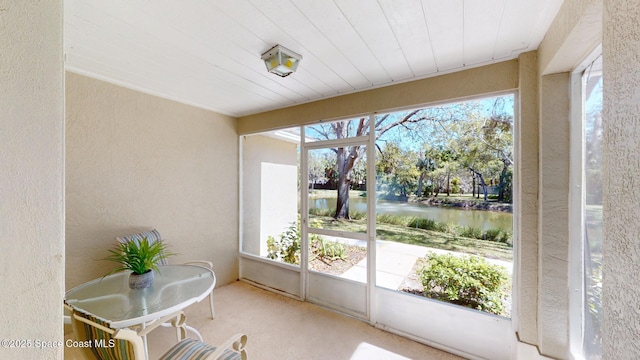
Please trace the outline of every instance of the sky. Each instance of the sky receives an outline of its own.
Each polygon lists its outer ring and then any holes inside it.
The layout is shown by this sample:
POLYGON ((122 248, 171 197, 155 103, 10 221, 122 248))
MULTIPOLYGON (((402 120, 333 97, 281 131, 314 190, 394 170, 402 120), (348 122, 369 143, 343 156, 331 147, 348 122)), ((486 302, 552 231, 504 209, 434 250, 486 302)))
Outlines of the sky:
MULTIPOLYGON (((495 111, 500 114, 504 114, 513 117, 514 113, 514 94, 504 94, 506 95, 488 97, 484 98, 441 104, 431 107, 438 107, 442 108, 458 106, 460 104, 474 105, 478 106, 479 112, 485 116, 490 117, 494 109, 494 105, 497 99, 501 97, 502 101, 497 102, 498 106, 495 107, 495 111)), ((407 138, 404 127, 398 127, 386 133, 380 140, 382 144, 385 140, 402 139, 403 148, 415 151, 421 150, 422 144, 430 140, 425 138, 426 133, 414 133, 413 141, 407 138)), ((322 131, 323 126, 327 127, 329 123, 318 123, 320 124, 310 125, 305 127, 305 134, 307 138, 309 142, 311 137, 318 137, 318 130, 322 131)), ((291 135, 287 136, 293 139, 299 135, 299 127, 277 131, 291 135)), ((417 108, 389 113, 391 117, 398 117, 403 116, 416 109, 417 108)), ((351 136, 354 136, 358 121, 360 117, 353 119, 351 130, 351 136)), ((387 113, 377 114, 376 117, 383 116, 387 113)), ((425 109, 430 107, 424 107, 425 109)))
MULTIPOLYGON (((514 94, 505 94, 507 95, 496 96, 459 102, 454 102, 447 104, 441 104, 435 107, 445 108, 450 107, 454 108, 460 104, 466 104, 472 106, 477 106, 482 117, 490 117, 494 110, 494 104, 497 104, 494 111, 498 114, 503 114, 509 116, 513 119, 514 111, 514 94), (501 100, 496 102, 497 98, 501 100)), ((414 151, 420 151, 423 143, 430 143, 429 135, 426 131, 421 133, 414 132, 408 137, 404 127, 398 127, 386 133, 380 140, 384 142, 385 140, 402 139, 402 148, 414 151), (413 137, 413 141, 409 140, 413 137)), ((415 109, 391 113, 391 116, 402 117, 415 109)), ((377 116, 383 116, 386 114, 381 114, 377 116)), ((430 145, 438 145, 432 143, 430 145)))

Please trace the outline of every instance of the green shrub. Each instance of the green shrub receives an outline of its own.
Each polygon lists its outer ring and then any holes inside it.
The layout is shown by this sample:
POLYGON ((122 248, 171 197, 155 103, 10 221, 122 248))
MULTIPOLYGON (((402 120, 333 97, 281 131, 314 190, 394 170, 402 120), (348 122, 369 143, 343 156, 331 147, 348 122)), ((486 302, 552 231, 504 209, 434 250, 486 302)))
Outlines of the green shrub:
POLYGON ((426 258, 425 266, 418 270, 418 274, 424 288, 424 296, 500 315, 504 310, 503 300, 507 295, 505 290, 508 286, 508 276, 502 267, 488 263, 485 259, 475 256, 468 256, 458 257, 448 254, 440 255, 431 253, 426 258))
POLYGON ((325 208, 309 208, 309 214, 312 215, 329 217, 333 217, 335 214, 335 209, 325 208))
POLYGON ((456 194, 460 193, 462 181, 458 177, 454 177, 451 181, 451 192, 455 194, 456 194))
MULTIPOLYGON (((267 236, 267 258, 293 264, 300 265, 301 247, 300 221, 294 223, 292 222, 288 228, 280 235, 278 239, 272 236, 267 236)), ((340 243, 326 240, 316 234, 309 234, 310 259, 319 258, 334 261, 346 258, 346 249, 344 245, 340 243)), ((313 220, 310 225, 312 227, 317 227, 317 221, 313 220)))
POLYGON ((484 234, 484 240, 492 241, 496 242, 505 243, 509 243, 511 239, 511 233, 503 229, 499 228, 497 229, 490 229, 485 231, 484 234))
MULTIPOLYGON (((334 217, 336 210, 335 208, 309 208, 309 214, 311 215, 329 217, 334 217)), ((366 212, 359 211, 355 210, 350 210, 349 215, 350 219, 355 220, 366 219, 366 212)))
POLYGON ((465 237, 475 239, 484 239, 484 235, 482 229, 476 227, 466 226, 459 226, 459 227, 456 231, 456 235, 463 237, 465 237))
POLYGON ((412 217, 409 221, 407 226, 409 227, 441 232, 447 232, 448 225, 444 223, 433 221, 435 220, 424 218, 420 218, 412 217))
POLYGON ((376 219, 377 223, 402 226, 407 226, 407 217, 399 216, 390 214, 386 214, 382 213, 383 214, 377 214, 376 219))
POLYGON ((326 240, 320 237, 311 240, 310 248, 312 255, 312 259, 317 258, 325 259, 331 261, 340 260, 344 260, 346 257, 346 251, 345 247, 342 243, 331 241, 326 240))
MULTIPOLYGON (((355 210, 351 210, 350 209, 349 214, 350 219, 355 220, 357 220, 366 219, 366 212, 359 211, 355 210)), ((334 213, 335 215, 335 211, 334 209, 334 213)))
POLYGON ((278 260, 292 264, 300 264, 300 229, 298 223, 293 223, 280 235, 279 239, 276 239, 272 236, 268 236, 267 241, 267 249, 268 253, 267 256, 269 259, 278 260))

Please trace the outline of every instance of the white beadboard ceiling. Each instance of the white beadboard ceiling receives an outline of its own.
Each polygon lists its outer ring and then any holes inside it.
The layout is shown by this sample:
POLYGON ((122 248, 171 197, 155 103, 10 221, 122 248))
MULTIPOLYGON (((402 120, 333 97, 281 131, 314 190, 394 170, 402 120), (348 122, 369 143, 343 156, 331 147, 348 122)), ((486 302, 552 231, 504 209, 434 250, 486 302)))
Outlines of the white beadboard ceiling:
POLYGON ((560 7, 562 0, 189 0, 64 0, 64 32, 65 66, 67 70, 163 97, 237 117, 401 82, 428 77, 517 57, 520 53, 536 49, 560 7), (259 56, 276 44, 280 44, 304 56, 297 72, 283 79, 267 72, 259 56))

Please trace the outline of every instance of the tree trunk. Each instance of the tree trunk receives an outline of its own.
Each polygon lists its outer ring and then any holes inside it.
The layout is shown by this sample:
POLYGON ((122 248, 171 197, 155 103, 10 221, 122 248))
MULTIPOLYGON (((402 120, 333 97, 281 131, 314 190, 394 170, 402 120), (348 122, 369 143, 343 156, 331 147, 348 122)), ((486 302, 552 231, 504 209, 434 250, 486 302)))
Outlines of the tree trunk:
POLYGON ((450 173, 448 170, 447 174, 446 187, 446 192, 448 198, 450 195, 450 173))
POLYGON ((503 167, 500 177, 498 188, 498 202, 503 202, 504 200, 504 184, 508 167, 508 163, 505 161, 503 161, 504 166, 503 167))
POLYGON ((476 178, 475 173, 472 173, 472 198, 475 198, 476 196, 476 178))
POLYGON ((349 219, 349 194, 350 182, 345 175, 340 174, 338 184, 338 194, 336 206, 336 212, 333 218, 340 219, 349 219))
MULTIPOLYGON (((485 183, 484 179, 481 173, 472 168, 470 168, 471 171, 475 173, 479 180, 479 184, 482 188, 483 189, 484 201, 488 201, 488 198, 487 187, 485 183)), ((478 199, 479 197, 479 193, 480 191, 478 189, 478 199)))
POLYGON ((423 182, 425 177, 425 173, 421 173, 419 178, 418 180, 418 184, 416 194, 416 196, 421 197, 422 195, 423 182))
POLYGON ((340 219, 350 219, 349 214, 349 191, 351 183, 351 172, 357 159, 361 156, 358 152, 360 151, 360 146, 352 146, 348 148, 338 148, 336 152, 338 169, 338 175, 336 212, 333 218, 340 219))

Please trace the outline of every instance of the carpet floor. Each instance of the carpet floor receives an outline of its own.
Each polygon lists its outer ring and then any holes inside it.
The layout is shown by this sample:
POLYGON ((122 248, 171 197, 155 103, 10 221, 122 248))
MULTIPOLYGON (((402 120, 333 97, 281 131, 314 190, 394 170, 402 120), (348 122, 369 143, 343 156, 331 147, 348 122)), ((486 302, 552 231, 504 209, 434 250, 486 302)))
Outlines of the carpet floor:
MULTIPOLYGON (((376 328, 362 321, 330 311, 321 307, 267 291, 243 282, 236 282, 219 288, 214 291, 216 318, 211 320, 207 299, 186 309, 187 324, 199 330, 205 341, 213 345, 220 344, 235 333, 243 333, 248 336, 247 349, 249 360, 287 360, 291 359, 326 360, 366 360, 383 359, 387 360, 416 359, 450 360, 462 358, 376 328)), ((175 331, 170 328, 157 328, 148 337, 150 358, 155 359, 176 342, 175 331)), ((65 349, 65 360, 81 359, 73 349, 65 349)))

